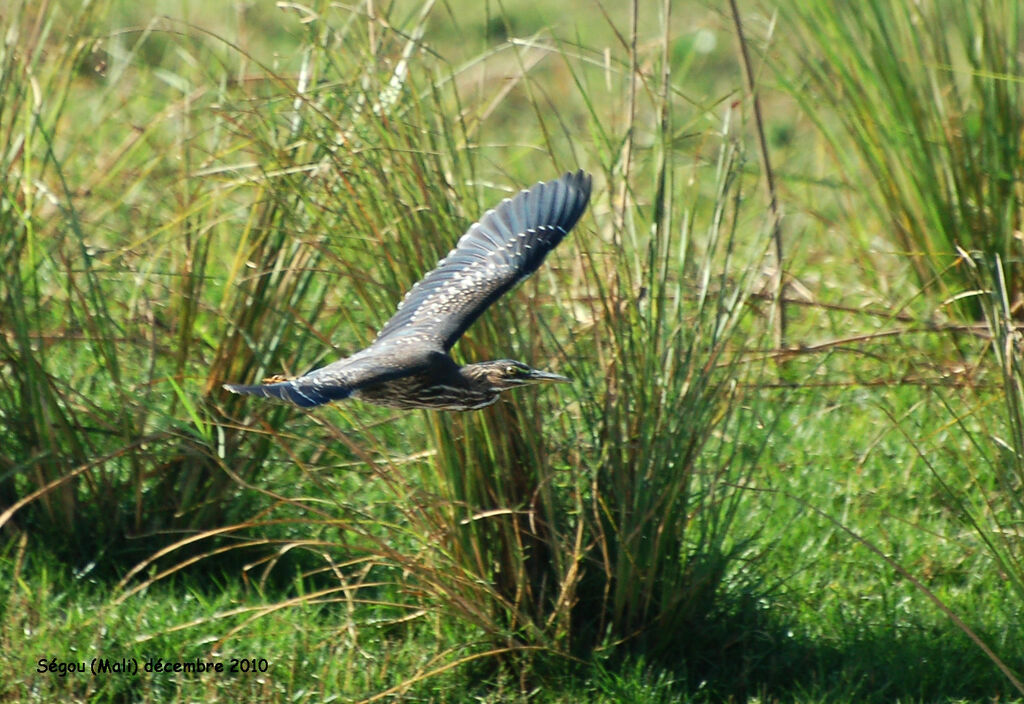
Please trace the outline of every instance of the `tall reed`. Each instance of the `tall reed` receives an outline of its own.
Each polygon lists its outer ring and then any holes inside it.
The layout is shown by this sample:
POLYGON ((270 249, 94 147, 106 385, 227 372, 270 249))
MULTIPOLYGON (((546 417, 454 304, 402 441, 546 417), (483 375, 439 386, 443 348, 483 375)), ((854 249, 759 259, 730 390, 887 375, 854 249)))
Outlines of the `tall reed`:
POLYGON ((1018 79, 1023 69, 1019 47, 1023 21, 1021 4, 1008 0, 903 3, 897 0, 873 0, 860 4, 792 1, 783 4, 785 36, 802 49, 778 64, 777 78, 789 89, 829 140, 845 181, 868 194, 886 235, 909 260, 922 285, 972 318, 984 317, 977 299, 964 295, 975 275, 959 258, 958 248, 1001 260, 1006 273, 1007 292, 1017 318, 1024 284, 1024 241, 1020 237, 1024 201, 1019 184, 1023 175, 1020 156, 1024 131, 1024 88, 1018 79))

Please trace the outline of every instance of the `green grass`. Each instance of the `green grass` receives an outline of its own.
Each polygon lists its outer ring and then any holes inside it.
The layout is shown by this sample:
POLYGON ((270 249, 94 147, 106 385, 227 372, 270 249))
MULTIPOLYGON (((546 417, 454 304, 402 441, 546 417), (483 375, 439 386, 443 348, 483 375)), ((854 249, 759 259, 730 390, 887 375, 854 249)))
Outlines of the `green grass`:
POLYGON ((980 4, 953 2, 932 7, 880 0, 854 12, 843 3, 789 3, 789 25, 797 29, 792 39, 809 50, 786 56, 798 64, 787 64, 778 72, 782 83, 810 82, 815 91, 792 90, 829 137, 844 170, 844 181, 869 192, 865 202, 874 208, 914 268, 922 286, 949 302, 958 301, 977 317, 983 305, 967 291, 972 269, 962 264, 960 252, 999 255, 1006 269, 1009 300, 1019 299, 1022 253, 1020 230, 1020 101, 1020 57, 1004 48, 1018 44, 1022 12, 1016 3, 997 0, 980 4))
POLYGON ((110 2, 7 4, 0 70, 0 584, 0 699, 12 701, 936 701, 1019 700, 1024 590, 1020 533, 1024 446, 1013 207, 997 177, 947 200, 941 184, 971 181, 959 144, 1001 161, 1014 151, 985 111, 1016 94, 996 54, 973 54, 972 35, 1003 37, 998 1, 940 32, 929 14, 916 26, 897 4, 875 3, 871 22, 788 2, 777 28, 751 4, 742 7, 753 54, 771 62, 756 71, 785 218, 787 350, 772 349, 770 229, 730 18, 702 8, 622 4, 420 3, 276 9, 261 5, 208 12, 191 2, 154 8, 110 2), (508 355, 574 376, 574 385, 518 394, 477 415, 430 415, 344 403, 308 414, 221 392, 220 383, 308 369, 365 346, 405 290, 439 259, 473 218, 514 190, 580 165, 595 174, 595 193, 585 219, 535 276, 481 318, 454 352, 465 361, 508 355), (94 657, 174 660, 266 658, 266 673, 158 676, 37 673, 39 659, 89 663, 94 657), (974 70, 960 92, 920 101, 921 83, 947 75, 932 60, 942 50, 974 70), (891 62, 848 62, 885 27, 896 27, 891 62), (987 239, 958 240, 935 223, 984 222, 987 239), (909 172, 931 173, 933 189, 904 190, 909 172), (940 139, 942 118, 964 126, 940 139), (970 290, 971 308, 945 303, 970 290), (827 67, 854 66, 834 82, 827 67), (871 140, 850 127, 872 123, 871 140))

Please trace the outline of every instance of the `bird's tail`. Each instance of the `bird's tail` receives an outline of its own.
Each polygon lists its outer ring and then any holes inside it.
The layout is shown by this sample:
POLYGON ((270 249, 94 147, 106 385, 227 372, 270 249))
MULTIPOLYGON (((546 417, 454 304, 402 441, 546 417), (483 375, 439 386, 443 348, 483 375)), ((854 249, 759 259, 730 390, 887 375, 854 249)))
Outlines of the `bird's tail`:
POLYGON ((335 386, 331 388, 314 382, 307 377, 302 377, 295 379, 267 384, 251 385, 224 384, 223 388, 234 393, 252 395, 279 399, 301 407, 311 407, 321 405, 334 400, 338 400, 348 397, 351 393, 351 389, 335 386))

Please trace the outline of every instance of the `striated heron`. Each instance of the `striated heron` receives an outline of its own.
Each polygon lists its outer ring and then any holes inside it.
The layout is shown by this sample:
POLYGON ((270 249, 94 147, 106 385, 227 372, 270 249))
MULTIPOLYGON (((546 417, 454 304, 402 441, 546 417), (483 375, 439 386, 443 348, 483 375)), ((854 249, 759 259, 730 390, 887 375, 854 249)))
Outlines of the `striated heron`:
POLYGON ((224 384, 228 391, 277 398, 305 408, 351 397, 383 406, 465 411, 491 406, 505 389, 543 382, 569 382, 568 378, 507 359, 458 366, 447 352, 489 305, 534 271, 577 222, 588 204, 592 178, 581 170, 552 181, 540 183, 499 204, 468 229, 451 252, 435 268, 411 288, 370 346, 342 360, 289 380, 276 376, 258 385, 224 384))

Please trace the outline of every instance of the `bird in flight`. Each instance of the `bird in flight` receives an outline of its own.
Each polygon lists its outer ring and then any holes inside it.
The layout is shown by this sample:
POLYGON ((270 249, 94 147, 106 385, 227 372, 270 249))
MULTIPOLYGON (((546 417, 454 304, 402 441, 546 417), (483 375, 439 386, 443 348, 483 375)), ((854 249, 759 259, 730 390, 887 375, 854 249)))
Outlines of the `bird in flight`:
POLYGON ((544 382, 569 382, 568 377, 532 368, 522 362, 506 359, 458 366, 449 355, 450 349, 484 310, 520 281, 531 275, 578 221, 588 204, 591 188, 591 175, 579 170, 552 181, 539 183, 500 203, 469 228, 454 248, 436 267, 411 288, 370 346, 341 360, 295 378, 273 377, 258 385, 224 384, 230 392, 280 399, 305 408, 351 397, 391 408, 420 408, 463 411, 479 409, 493 404, 503 390, 544 382))

